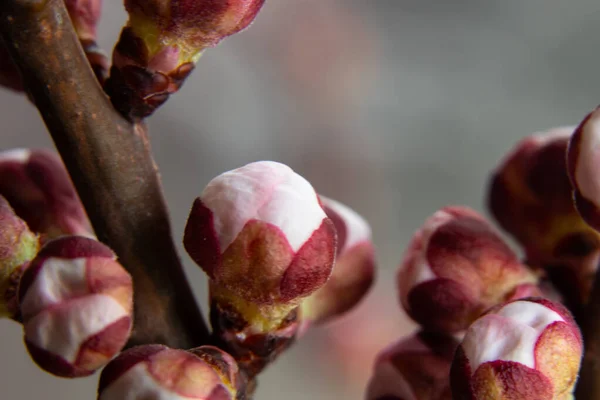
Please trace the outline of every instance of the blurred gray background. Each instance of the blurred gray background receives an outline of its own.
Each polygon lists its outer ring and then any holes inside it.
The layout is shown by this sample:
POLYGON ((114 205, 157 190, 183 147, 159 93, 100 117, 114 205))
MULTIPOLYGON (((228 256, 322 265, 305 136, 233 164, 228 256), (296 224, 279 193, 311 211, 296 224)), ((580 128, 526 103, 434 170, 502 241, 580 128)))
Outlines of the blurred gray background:
MULTIPOLYGON (((361 399, 376 351, 413 329, 398 306, 393 278, 403 251, 413 231, 435 210, 447 204, 463 204, 482 210, 488 173, 521 136, 560 125, 577 124, 600 100, 597 76, 600 63, 600 3, 596 0, 336 0, 268 0, 256 23, 247 31, 224 41, 218 48, 206 52, 183 89, 149 120, 156 160, 159 164, 178 241, 192 202, 212 176, 255 160, 270 159, 285 162, 313 183, 317 191, 351 205, 372 223, 379 268, 378 284, 359 308, 330 326, 314 330, 262 376, 256 400, 361 399)), ((97 376, 72 381, 55 378, 36 368, 23 348, 21 327, 10 321, 0 321, 0 398, 5 399, 94 399, 97 376)), ((38 114, 22 95, 0 91, 1 148, 52 146, 38 114)), ((105 49, 111 49, 126 18, 120 0, 106 0, 100 41, 105 49)), ((205 282, 202 272, 181 252, 199 301, 205 302, 205 282)))

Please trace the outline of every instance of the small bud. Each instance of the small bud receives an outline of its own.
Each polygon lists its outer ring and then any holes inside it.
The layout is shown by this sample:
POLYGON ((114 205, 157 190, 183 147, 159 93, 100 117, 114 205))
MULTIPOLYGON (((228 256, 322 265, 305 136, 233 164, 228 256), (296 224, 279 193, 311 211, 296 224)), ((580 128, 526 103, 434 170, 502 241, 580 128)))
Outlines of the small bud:
POLYGON ((304 301, 301 307, 303 321, 311 321, 318 323, 339 315, 353 308, 365 295, 372 285, 375 273, 374 249, 371 240, 371 230, 367 221, 354 211, 346 206, 334 200, 320 196, 321 201, 326 214, 332 221, 336 229, 338 239, 336 260, 332 274, 327 283, 304 301))
POLYGON ((36 150, 16 149, 0 153, 0 195, 4 195, 19 217, 25 220, 31 230, 40 234, 43 242, 63 235, 76 235, 94 237, 93 231, 83 207, 64 166, 58 155, 46 150, 36 150))
POLYGON ((531 298, 515 301, 496 307, 471 325, 456 352, 451 371, 451 383, 453 399, 458 400, 464 399, 515 400, 543 399, 554 400, 572 399, 572 392, 576 382, 582 354, 582 339, 579 329, 567 310, 562 306, 547 300, 531 298))
POLYGON ((536 287, 537 278, 520 263, 516 256, 481 215, 470 209, 463 207, 446 207, 437 212, 426 221, 421 229, 414 235, 398 272, 397 280, 401 303, 408 314, 426 329, 448 333, 458 332, 465 329, 486 310, 499 303, 516 297, 536 295, 541 295, 536 287))
POLYGON ((194 203, 185 229, 184 246, 192 258, 209 276, 213 327, 217 333, 231 341, 242 341, 241 345, 263 341, 253 336, 276 334, 286 342, 295 335, 292 331, 296 325, 296 309, 302 300, 324 285, 331 273, 335 255, 336 235, 333 223, 327 217, 312 186, 290 168, 280 163, 264 161, 252 163, 221 175, 212 180, 194 203))
POLYGON ((98 393, 98 400, 124 400, 137 399, 186 400, 190 399, 207 400, 229 400, 242 399, 244 392, 243 381, 240 377, 238 367, 232 356, 213 346, 204 346, 188 351, 172 349, 162 345, 145 345, 132 348, 122 353, 103 370, 100 379, 98 393))
POLYGON ((113 65, 110 78, 107 82, 106 89, 114 104, 124 115, 133 119, 146 117, 165 101, 169 95, 177 91, 183 82, 191 72, 205 48, 216 46, 222 39, 246 28, 255 19, 265 0, 231 0, 225 1, 203 0, 185 1, 163 0, 126 0, 125 5, 129 15, 128 25, 123 30, 113 56, 113 65))
POLYGON ((561 292, 566 296, 566 300, 572 307, 584 303, 589 295, 594 276, 600 257, 600 234, 587 225, 577 212, 573 204, 572 191, 567 172, 566 159, 567 146, 574 127, 552 129, 547 132, 534 134, 520 141, 493 174, 489 192, 489 205, 493 214, 503 228, 516 238, 525 250, 528 264, 540 268, 545 268, 550 278, 561 292))
POLYGON ((39 244, 37 236, 30 231, 25 222, 18 217, 8 203, 5 198, 0 195, 0 317, 17 318, 19 311, 17 296, 17 290, 21 275, 29 263, 35 256, 38 252, 39 244))
POLYGON ((43 369, 53 374, 64 377, 86 376, 103 366, 121 350, 128 340, 132 324, 133 290, 131 277, 116 260, 114 253, 106 246, 92 239, 75 236, 65 236, 47 243, 32 262, 23 275, 19 289, 19 298, 24 328, 26 346, 35 362, 43 369))
POLYGON ((458 345, 458 341, 450 336, 421 331, 392 345, 379 355, 375 363, 374 374, 368 386, 366 400, 392 399, 419 400, 452 400, 449 375, 454 353, 458 345))

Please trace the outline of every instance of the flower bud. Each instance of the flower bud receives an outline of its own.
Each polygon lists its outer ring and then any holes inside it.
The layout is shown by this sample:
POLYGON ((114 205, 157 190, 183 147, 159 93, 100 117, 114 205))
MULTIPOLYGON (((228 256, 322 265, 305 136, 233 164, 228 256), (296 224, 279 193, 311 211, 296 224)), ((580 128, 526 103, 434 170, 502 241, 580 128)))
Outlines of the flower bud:
POLYGON ((496 399, 527 400, 535 398, 553 400, 572 399, 572 392, 576 382, 582 354, 582 339, 579 329, 567 310, 562 306, 547 300, 531 298, 514 301, 494 308, 471 325, 456 353, 451 370, 451 383, 453 399, 496 399))
POLYGON ((107 82, 106 89, 116 108, 131 119, 142 118, 149 115, 167 99, 169 95, 177 91, 187 77, 206 48, 216 46, 222 39, 246 28, 255 19, 265 0, 229 0, 225 1, 203 0, 184 1, 164 0, 126 0, 125 5, 130 18, 122 33, 113 55, 113 65, 110 78, 107 82))
POLYGON ((327 283, 304 301, 301 307, 303 321, 311 321, 318 323, 339 315, 351 309, 363 298, 370 288, 374 280, 375 270, 374 249, 371 240, 371 230, 367 221, 354 211, 346 206, 334 200, 320 196, 321 201, 326 214, 333 223, 338 236, 336 261, 331 275, 327 283))
POLYGON ((327 217, 312 186, 290 168, 277 162, 264 161, 252 163, 221 175, 211 181, 194 203, 185 229, 184 246, 192 258, 210 277, 211 317, 215 331, 231 344, 235 340, 243 348, 251 343, 270 343, 253 336, 276 334, 287 342, 293 337, 296 324, 296 309, 302 300, 324 285, 331 273, 335 255, 336 235, 333 223, 327 217))
POLYGON ((121 350, 128 340, 132 324, 133 290, 131 277, 116 260, 114 253, 106 246, 92 239, 75 236, 65 236, 49 242, 43 247, 23 275, 19 289, 19 298, 24 328, 25 342, 31 356, 41 368, 53 374, 64 377, 86 376, 103 366, 121 350))
POLYGON ((374 374, 368 386, 366 400, 390 399, 419 400, 452 400, 451 393, 449 375, 454 353, 459 343, 454 337, 421 331, 396 343, 384 350, 377 358, 375 363, 374 374))
POLYGON ((484 218, 474 211, 464 207, 446 207, 437 212, 426 221, 421 229, 416 232, 406 252, 398 273, 397 280, 401 303, 408 314, 426 329, 448 333, 457 332, 465 329, 486 310, 499 303, 510 299, 541 294, 536 286, 537 278, 520 263, 516 256, 484 218))
POLYGON ((589 295, 594 276, 600 257, 600 234, 586 224, 574 207, 571 186, 567 172, 566 161, 567 146, 574 127, 552 129, 547 132, 534 134, 520 141, 493 174, 490 187, 488 200, 491 211, 502 227, 515 237, 525 250, 528 264, 537 267, 544 267, 552 281, 566 297, 566 301, 572 306, 584 303, 589 295))
POLYGON ((4 196, 15 210, 16 214, 26 222, 32 231, 40 234, 43 242, 62 235, 77 235, 93 237, 93 231, 83 207, 64 166, 58 155, 46 150, 38 150, 16 149, 0 153, 0 195, 4 196))
POLYGON ((19 310, 17 296, 17 289, 23 271, 38 252, 39 244, 37 236, 30 231, 25 222, 18 217, 8 203, 5 198, 0 195, 0 317, 4 317, 17 318, 19 310))
POLYGON ((204 346, 188 351, 172 349, 162 345, 145 345, 132 348, 122 353, 103 370, 100 379, 98 393, 98 400, 122 400, 137 399, 186 400, 190 399, 207 400, 228 400, 241 399, 244 392, 243 382, 239 375, 238 367, 232 356, 213 346, 204 346))

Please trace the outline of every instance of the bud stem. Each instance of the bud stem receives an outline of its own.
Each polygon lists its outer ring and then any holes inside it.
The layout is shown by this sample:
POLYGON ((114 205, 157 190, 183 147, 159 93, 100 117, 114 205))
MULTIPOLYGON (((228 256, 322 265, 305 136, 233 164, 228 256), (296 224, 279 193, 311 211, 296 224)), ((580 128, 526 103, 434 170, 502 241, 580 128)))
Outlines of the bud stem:
POLYGON ((133 277, 135 289, 135 315, 134 330, 129 344, 162 343, 174 348, 189 348, 208 343, 207 328, 186 279, 172 240, 168 214, 144 125, 133 125, 121 117, 112 107, 92 71, 74 31, 62 0, 2 0, 0 4, 0 31, 14 60, 22 74, 24 83, 40 112, 60 153, 100 240, 110 246, 133 277))

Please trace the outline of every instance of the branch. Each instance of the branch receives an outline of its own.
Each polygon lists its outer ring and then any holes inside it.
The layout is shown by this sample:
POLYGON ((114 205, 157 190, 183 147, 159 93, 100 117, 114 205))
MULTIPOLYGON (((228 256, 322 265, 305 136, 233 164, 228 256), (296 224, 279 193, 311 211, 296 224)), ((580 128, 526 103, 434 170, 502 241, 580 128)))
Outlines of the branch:
POLYGON ((595 400, 600 399, 600 268, 596 274, 595 281, 589 302, 581 316, 582 317, 580 322, 584 340, 584 356, 577 386, 575 394, 575 398, 579 400, 595 400))
POLYGON ((75 34, 62 0, 1 0, 0 5, 0 31, 14 60, 21 72, 25 85, 41 114, 63 159, 100 240, 109 245, 120 256, 120 261, 132 275, 135 288, 135 325, 129 345, 148 343, 161 343, 178 348, 190 348, 208 342, 208 330, 188 284, 172 240, 170 224, 156 168, 151 155, 149 142, 143 125, 132 125, 115 112, 94 76, 75 34))

